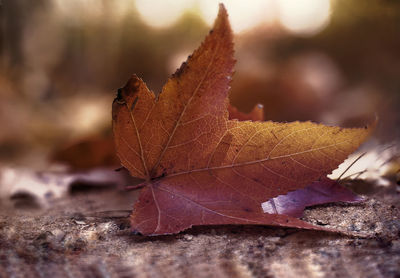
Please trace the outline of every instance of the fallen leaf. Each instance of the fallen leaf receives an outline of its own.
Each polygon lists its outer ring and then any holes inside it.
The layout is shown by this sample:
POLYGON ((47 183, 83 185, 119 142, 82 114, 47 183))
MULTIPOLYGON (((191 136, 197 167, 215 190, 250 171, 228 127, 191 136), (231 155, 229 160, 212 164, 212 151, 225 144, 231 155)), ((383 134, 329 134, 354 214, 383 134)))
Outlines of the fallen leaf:
POLYGON ((73 170, 77 171, 92 169, 98 167, 104 167, 117 168, 119 164, 119 161, 115 154, 115 147, 111 135, 110 136, 100 137, 93 137, 83 138, 76 142, 74 142, 55 151, 51 159, 54 161, 66 164, 73 170))
POLYGON ((329 178, 333 179, 350 180, 363 180, 381 186, 390 186, 391 182, 391 178, 400 168, 400 146, 398 142, 393 142, 390 144, 380 144, 376 142, 370 142, 367 150, 356 152, 349 156, 337 169, 333 171, 329 178))
POLYGON ((92 187, 118 187, 122 189, 128 182, 134 182, 133 178, 123 171, 116 172, 112 169, 102 168, 97 168, 82 172, 69 173, 62 171, 48 171, 40 172, 24 168, 16 168, 4 167, 0 169, 0 203, 4 202, 7 203, 16 196, 21 195, 27 196, 41 207, 50 207, 54 202, 54 200, 61 198, 71 190, 71 186, 75 184, 86 185, 92 187))
POLYGON ((361 128, 345 129, 308 122, 283 123, 228 120, 228 92, 234 65, 232 35, 225 8, 222 3, 213 29, 202 44, 166 83, 158 97, 148 89, 144 82, 134 75, 118 93, 113 103, 113 130, 117 153, 122 165, 128 169, 131 175, 143 179, 139 200, 135 204, 131 219, 132 229, 145 235, 155 235, 176 233, 195 225, 240 224, 273 225, 312 229, 325 229, 286 215, 263 213, 262 203, 273 198, 304 187, 324 177, 334 169, 367 138, 373 128, 361 128))

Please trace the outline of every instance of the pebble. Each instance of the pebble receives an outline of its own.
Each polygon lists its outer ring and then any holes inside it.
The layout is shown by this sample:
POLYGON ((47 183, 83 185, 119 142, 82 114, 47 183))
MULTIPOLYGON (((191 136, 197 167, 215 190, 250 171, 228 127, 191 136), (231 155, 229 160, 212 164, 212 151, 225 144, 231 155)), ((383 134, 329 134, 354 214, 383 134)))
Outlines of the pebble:
POLYGON ((392 250, 399 252, 400 252, 400 240, 393 240, 392 243, 392 250))
POLYGON ((80 251, 86 248, 87 242, 83 239, 78 236, 69 234, 65 236, 64 242, 64 246, 68 249, 74 251, 80 251))
POLYGON ((79 225, 86 225, 86 222, 78 220, 74 220, 75 223, 79 225))
POLYGON ((52 231, 51 232, 54 237, 56 241, 62 241, 66 234, 65 232, 59 229, 56 229, 52 231))
POLYGON ((81 234, 83 238, 84 237, 85 238, 87 242, 92 242, 98 240, 99 237, 97 232, 93 230, 89 230, 91 231, 87 231, 81 234))
POLYGON ((267 237, 268 241, 275 243, 280 241, 281 239, 281 237, 268 237, 268 239, 267 237))

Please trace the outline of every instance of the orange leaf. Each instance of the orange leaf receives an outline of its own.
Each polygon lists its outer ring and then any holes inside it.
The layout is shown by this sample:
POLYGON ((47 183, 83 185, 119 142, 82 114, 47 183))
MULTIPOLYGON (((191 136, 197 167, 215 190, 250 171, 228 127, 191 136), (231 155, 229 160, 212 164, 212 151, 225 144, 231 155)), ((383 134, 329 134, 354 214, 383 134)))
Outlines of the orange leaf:
POLYGON ((323 229, 289 216, 263 213, 262 203, 279 195, 305 187, 312 182, 324 177, 334 169, 367 138, 372 128, 345 129, 307 122, 297 122, 287 123, 240 121, 228 119, 228 91, 234 65, 232 35, 225 8, 220 4, 220 10, 213 29, 202 44, 167 82, 158 98, 147 87, 142 80, 135 76, 130 79, 124 88, 120 89, 113 105, 113 130, 117 153, 123 166, 127 168, 133 176, 144 179, 139 199, 131 216, 132 229, 146 235, 177 233, 194 225, 242 224, 275 225, 313 229, 323 229))

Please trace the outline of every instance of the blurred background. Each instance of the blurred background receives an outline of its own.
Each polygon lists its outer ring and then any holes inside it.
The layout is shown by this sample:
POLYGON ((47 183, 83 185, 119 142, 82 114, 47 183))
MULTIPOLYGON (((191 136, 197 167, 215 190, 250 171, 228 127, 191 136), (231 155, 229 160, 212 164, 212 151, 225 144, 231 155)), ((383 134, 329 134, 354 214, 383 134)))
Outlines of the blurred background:
POLYGON ((193 50, 198 47, 210 28, 217 13, 219 1, 225 3, 235 35, 235 47, 237 63, 230 96, 232 104, 245 112, 249 112, 256 103, 264 104, 266 119, 278 121, 309 120, 343 126, 363 126, 378 114, 379 126, 375 136, 382 143, 397 141, 400 134, 400 0, 259 0, 245 1, 179 0, 171 1, 135 0, 1 0, 0 5, 0 163, 4 165, 22 165, 40 168, 55 151, 82 138, 107 138, 111 133, 111 104, 117 89, 123 86, 133 72, 141 77, 154 92, 158 93, 168 78, 193 50))

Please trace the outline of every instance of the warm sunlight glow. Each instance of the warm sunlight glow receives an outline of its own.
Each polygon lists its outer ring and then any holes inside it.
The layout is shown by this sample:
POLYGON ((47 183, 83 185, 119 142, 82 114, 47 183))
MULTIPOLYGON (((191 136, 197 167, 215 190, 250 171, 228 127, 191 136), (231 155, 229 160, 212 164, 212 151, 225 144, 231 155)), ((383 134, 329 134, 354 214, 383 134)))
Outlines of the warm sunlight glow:
POLYGON ((192 1, 178 0, 169 1, 149 0, 136 0, 136 7, 143 21, 150 26, 158 28, 168 27, 174 23, 184 12, 193 6, 192 1))
MULTIPOLYGON (((109 103, 110 99, 109 97, 101 97, 94 95, 86 97, 76 97, 66 102, 68 109, 62 109, 61 113, 70 121, 65 122, 66 128, 72 131, 74 135, 81 134, 88 134, 100 130, 109 119, 110 111, 109 103), (86 105, 82 105, 83 102, 86 105)), ((81 92, 87 92, 92 89, 87 89, 80 91, 80 96, 84 94, 81 92)))
POLYGON ((127 14, 135 10, 135 0, 118 0, 116 1, 111 1, 107 2, 109 6, 110 5, 109 9, 112 9, 115 19, 122 18, 127 14))
POLYGON ((185 12, 197 13, 211 27, 217 15, 219 2, 223 3, 228 11, 231 24, 233 31, 237 33, 250 30, 255 27, 265 24, 271 25, 280 22, 284 28, 293 33, 304 35, 314 35, 323 29, 329 22, 331 9, 330 0, 252 0, 252 2, 240 0, 167 0, 163 1, 157 0, 123 0, 107 1, 103 2, 95 0, 54 0, 57 10, 60 14, 73 22, 77 22, 93 18, 97 19, 101 16, 108 16, 109 20, 117 20, 123 17, 131 11, 137 10, 139 16, 146 24, 155 28, 167 28, 174 24, 185 12))
POLYGON ((330 0, 279 0, 276 2, 278 6, 280 23, 288 30, 295 33, 307 35, 312 35, 320 31, 329 23, 330 15, 330 0))
POLYGON ((69 20, 78 21, 83 18, 87 19, 89 17, 95 17, 101 15, 102 10, 102 6, 95 0, 71 0, 67 1, 63 0, 54 0, 54 4, 61 16, 68 18, 69 20))
POLYGON ((135 0, 128 0, 106 1, 102 2, 97 0, 54 0, 54 4, 55 10, 59 16, 67 20, 71 23, 78 23, 83 20, 91 20, 89 19, 100 20, 101 15, 107 17, 107 21, 117 21, 122 18, 128 13, 133 11, 135 7, 135 0))
MULTIPOLYGON (((224 4, 228 11, 232 28, 235 33, 238 33, 252 28, 263 23, 270 23, 275 20, 275 15, 274 0, 254 0, 249 3, 249 2, 241 0, 221 0, 224 4)), ((200 0, 198 3, 202 17, 211 26, 217 16, 218 8, 216 0, 200 0)))

